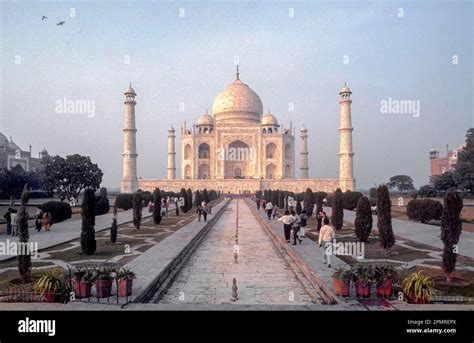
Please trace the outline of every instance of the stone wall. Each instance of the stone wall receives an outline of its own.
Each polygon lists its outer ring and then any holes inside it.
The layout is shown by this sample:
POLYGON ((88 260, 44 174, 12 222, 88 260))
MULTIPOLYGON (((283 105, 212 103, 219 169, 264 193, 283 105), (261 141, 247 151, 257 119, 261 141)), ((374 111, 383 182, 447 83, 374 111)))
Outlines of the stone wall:
POLYGON ((147 191, 152 191, 158 186, 161 190, 178 192, 181 188, 196 190, 199 189, 212 189, 226 193, 232 193, 237 194, 245 192, 249 192, 253 193, 258 190, 273 189, 289 190, 295 192, 304 192, 308 187, 315 191, 319 191, 332 192, 339 187, 344 191, 348 189, 353 190, 352 186, 354 181, 350 182, 345 181, 343 182, 337 179, 223 179, 185 179, 168 180, 160 179, 138 179, 138 188, 147 191))

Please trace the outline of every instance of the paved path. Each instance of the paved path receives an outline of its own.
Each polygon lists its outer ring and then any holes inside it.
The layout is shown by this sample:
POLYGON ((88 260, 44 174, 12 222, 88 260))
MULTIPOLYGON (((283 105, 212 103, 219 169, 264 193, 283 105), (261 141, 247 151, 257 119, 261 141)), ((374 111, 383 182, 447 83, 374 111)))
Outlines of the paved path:
MULTIPOLYGON (((43 231, 44 229, 39 232, 33 229, 29 230, 30 235, 29 242, 38 243, 38 249, 41 250, 76 239, 80 238, 81 230, 81 219, 71 219, 53 225, 50 232, 43 231)), ((102 215, 96 217, 95 231, 97 232, 109 229, 111 225, 113 214, 111 210, 109 213, 102 215)), ((133 221, 133 210, 131 210, 118 212, 118 225, 133 221)), ((19 237, 12 237, 6 234, 2 234, 0 237, 0 243, 17 242, 19 237)), ((0 255, 0 262, 15 257, 10 255, 0 255)), ((143 208, 143 218, 149 217, 148 208, 143 208)))
POLYGON ((238 300, 234 303, 239 305, 246 304, 250 305, 267 304, 292 305, 303 305, 311 303, 311 299, 293 273, 270 238, 242 199, 233 199, 214 227, 210 231, 190 259, 185 265, 170 288, 161 300, 159 304, 231 304, 232 288, 232 279, 236 277, 238 290, 238 300), (237 202, 239 203, 238 242, 238 263, 234 262, 235 226, 236 222, 237 202))
MULTIPOLYGON (((392 225, 395 236, 396 235, 412 241, 417 242, 438 248, 443 249, 443 243, 440 238, 440 227, 438 226, 409 221, 398 219, 392 219, 392 225)), ((468 232, 462 232, 460 237, 459 246, 459 254, 472 258, 474 258, 474 233, 468 232)), ((355 219, 355 212, 346 210, 344 210, 344 220, 352 223, 355 219)), ((377 224, 377 216, 373 216, 374 229, 377 224)), ((325 210, 330 217, 331 208, 325 208, 325 210)))

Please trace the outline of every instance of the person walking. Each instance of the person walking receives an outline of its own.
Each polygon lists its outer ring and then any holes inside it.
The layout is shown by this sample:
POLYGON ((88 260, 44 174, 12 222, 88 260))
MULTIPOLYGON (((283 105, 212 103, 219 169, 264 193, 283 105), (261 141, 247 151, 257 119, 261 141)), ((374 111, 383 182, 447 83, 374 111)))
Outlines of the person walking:
POLYGON ((206 211, 208 211, 207 206, 204 206, 202 209, 202 213, 204 220, 204 222, 207 222, 207 216, 208 212, 206 211))
POLYGON ((296 241, 298 238, 298 240, 301 245, 302 241, 298 235, 299 235, 299 231, 301 227, 301 217, 294 211, 292 211, 291 214, 293 216, 294 220, 292 228, 290 232, 290 239, 293 238, 293 245, 297 245, 296 241))
POLYGON ((43 220, 42 221, 43 215, 43 213, 41 208, 39 207, 38 206, 35 215, 35 229, 39 232, 41 231, 43 220))
POLYGON ((290 233, 292 225, 294 221, 294 217, 290 215, 290 214, 289 210, 285 210, 284 215, 276 220, 283 222, 284 228, 284 234, 286 243, 289 243, 290 241, 290 233))
POLYGON ((267 201, 269 202, 265 205, 265 210, 267 214, 268 219, 270 220, 271 218, 272 213, 273 209, 273 205, 271 201, 267 201))
POLYGON ((329 268, 331 268, 330 256, 332 255, 332 248, 333 240, 335 240, 335 232, 333 228, 329 224, 330 222, 328 217, 323 218, 323 224, 324 224, 321 228, 319 235, 319 247, 323 247, 323 263, 325 264, 327 263, 329 268))
POLYGON ((11 235, 12 226, 11 225, 11 217, 12 209, 10 206, 7 211, 5 215, 4 214, 4 219, 6 220, 6 224, 7 232, 6 230, 7 235, 11 235))
POLYGON ((299 234, 300 242, 302 238, 305 238, 305 228, 307 224, 308 217, 306 211, 307 210, 303 210, 300 215, 300 220, 301 218, 300 225, 300 229, 299 234))
POLYGON ((261 209, 260 208, 260 204, 261 205, 260 199, 257 199, 256 202, 257 210, 261 209))
POLYGON ((45 212, 43 215, 43 225, 45 229, 46 232, 49 232, 52 225, 52 218, 49 212, 45 212))
POLYGON ((13 209, 11 213, 11 237, 18 236, 18 232, 17 217, 17 210, 13 209))
POLYGON ((275 206, 277 205, 273 206, 272 215, 274 221, 276 218, 277 210, 277 206, 275 206))
POLYGON ((196 208, 196 212, 198 216, 198 220, 200 223, 202 214, 202 209, 201 205, 198 205, 197 210, 196 208))

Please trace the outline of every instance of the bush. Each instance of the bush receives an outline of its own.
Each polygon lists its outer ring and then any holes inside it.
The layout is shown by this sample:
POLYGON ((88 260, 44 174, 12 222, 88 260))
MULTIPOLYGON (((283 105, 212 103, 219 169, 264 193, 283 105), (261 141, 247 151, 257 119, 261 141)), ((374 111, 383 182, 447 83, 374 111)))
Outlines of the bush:
POLYGON ((142 193, 141 191, 138 191, 133 194, 132 200, 133 210, 133 223, 136 229, 139 230, 140 228, 142 217, 143 202, 142 193))
POLYGON ((447 282, 451 283, 451 274, 455 269, 457 255, 455 247, 457 246, 462 230, 462 224, 460 214, 463 207, 463 201, 460 195, 452 191, 447 193, 444 199, 444 208, 442 216, 441 231, 441 239, 444 244, 443 253, 442 266, 447 278, 447 282))
POLYGON ((344 209, 350 210, 354 210, 357 206, 359 200, 362 196, 362 193, 359 192, 347 191, 343 194, 342 198, 343 200, 343 205, 344 209))
POLYGON ((162 202, 161 193, 159 189, 160 188, 156 188, 153 193, 153 220, 155 225, 161 224, 160 223, 162 219, 161 212, 161 200, 162 202))
POLYGON ((58 223, 71 218, 72 214, 71 207, 67 202, 54 201, 50 201, 41 205, 41 210, 44 212, 42 213, 49 212, 52 218, 53 223, 58 223))
POLYGON ((343 194, 340 188, 339 189, 338 187, 333 196, 331 220, 333 226, 336 230, 340 230, 342 228, 343 224, 343 194))
POLYGON ((83 196, 81 215, 82 219, 81 236, 81 247, 83 255, 90 255, 94 254, 96 250, 95 228, 95 197, 93 189, 86 189, 83 196))
POLYGON ((145 192, 141 192, 141 197, 145 205, 146 207, 150 201, 153 202, 153 197, 152 193, 148 191, 143 191, 145 192))
POLYGON ((105 214, 109 212, 110 208, 108 197, 107 190, 104 186, 100 190, 100 194, 101 195, 95 196, 96 206, 95 208, 96 210, 95 216, 105 214))
POLYGON ((369 199, 364 196, 359 198, 357 206, 356 216, 354 224, 355 224, 355 233, 360 242, 367 242, 370 235, 372 229, 373 221, 370 203, 369 199))
POLYGON ((381 244, 383 248, 387 252, 395 243, 395 237, 393 233, 392 225, 391 208, 391 202, 389 192, 387 186, 382 185, 377 188, 377 215, 378 219, 377 223, 377 227, 379 231, 379 237, 381 244))
POLYGON ((133 207, 132 204, 133 194, 129 193, 122 193, 117 195, 115 201, 115 205, 119 208, 124 210, 128 210, 132 208, 133 207))
POLYGON ((407 208, 407 215, 410 220, 418 221, 423 223, 427 223, 431 220, 440 220, 442 215, 443 205, 439 201, 428 199, 413 199, 408 203, 407 208))

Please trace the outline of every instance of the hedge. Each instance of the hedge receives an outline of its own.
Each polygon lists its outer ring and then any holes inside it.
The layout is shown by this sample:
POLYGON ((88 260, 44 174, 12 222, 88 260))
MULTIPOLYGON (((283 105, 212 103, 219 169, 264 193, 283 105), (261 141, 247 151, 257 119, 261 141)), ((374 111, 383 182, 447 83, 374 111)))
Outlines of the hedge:
POLYGON ((117 195, 115 201, 115 205, 119 208, 124 210, 128 210, 132 208, 132 202, 133 194, 129 193, 122 193, 117 195))
POLYGON ((67 202, 54 201, 50 201, 41 205, 41 209, 44 213, 49 212, 52 218, 53 222, 54 223, 58 223, 71 218, 72 214, 71 207, 67 202))
POLYGON ((408 203, 407 208, 407 215, 410 220, 419 221, 423 223, 427 223, 431 220, 440 220, 442 215, 443 205, 439 201, 428 199, 413 199, 408 203))
POLYGON ((351 211, 355 209, 359 200, 362 196, 362 193, 359 192, 347 191, 342 195, 343 201, 343 208, 351 211))

